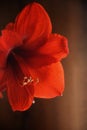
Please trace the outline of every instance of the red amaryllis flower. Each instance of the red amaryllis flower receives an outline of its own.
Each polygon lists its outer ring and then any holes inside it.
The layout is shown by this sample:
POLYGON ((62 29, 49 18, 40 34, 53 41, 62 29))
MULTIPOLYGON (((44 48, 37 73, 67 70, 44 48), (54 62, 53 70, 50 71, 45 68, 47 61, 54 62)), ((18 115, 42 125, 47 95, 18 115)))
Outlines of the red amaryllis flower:
POLYGON ((8 96, 9 102, 11 106, 14 111, 18 110, 21 111, 27 110, 31 105, 33 101, 34 97, 45 98, 52 98, 58 96, 62 94, 64 90, 64 75, 63 68, 60 62, 62 58, 64 58, 67 56, 68 52, 67 40, 65 37, 58 34, 52 34, 52 27, 50 19, 43 7, 39 4, 37 3, 34 3, 27 5, 16 18, 14 23, 10 23, 2 30, 2 34, 0 38, 0 94, 2 98, 1 92, 4 90, 6 91, 8 96))

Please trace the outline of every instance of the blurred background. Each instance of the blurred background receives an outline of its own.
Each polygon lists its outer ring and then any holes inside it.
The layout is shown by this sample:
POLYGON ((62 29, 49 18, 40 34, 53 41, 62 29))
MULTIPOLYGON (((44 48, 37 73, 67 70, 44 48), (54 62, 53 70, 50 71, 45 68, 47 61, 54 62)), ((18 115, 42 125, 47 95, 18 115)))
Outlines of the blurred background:
MULTIPOLYGON (((52 0, 54 1, 48 0, 35 0, 38 2, 42 4, 43 6, 47 11, 51 19, 53 27, 53 32, 59 33, 67 37, 69 41, 69 47, 70 53, 68 57, 62 61, 65 73, 65 88, 64 95, 61 97, 57 97, 53 99, 45 100, 47 99, 35 99, 36 103, 32 105, 32 107, 28 110, 24 112, 13 112, 8 102, 8 100, 6 94, 5 94, 3 99, 0 100, 0 130, 6 129, 19 130, 23 129, 24 130, 87 130, 87 1, 85 0, 52 0)), ((0 30, 4 28, 6 24, 14 20, 16 16, 23 8, 23 7, 29 3, 35 1, 33 0, 6 0, 8 1, 1 0, 0 3, 0 30)))

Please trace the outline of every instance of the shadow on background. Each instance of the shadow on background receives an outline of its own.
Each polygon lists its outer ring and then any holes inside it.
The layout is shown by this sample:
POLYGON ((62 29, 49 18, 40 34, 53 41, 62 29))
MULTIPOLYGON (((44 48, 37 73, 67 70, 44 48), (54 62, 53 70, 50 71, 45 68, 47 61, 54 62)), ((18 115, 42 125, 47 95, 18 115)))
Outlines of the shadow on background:
MULTIPOLYGON (((47 11, 51 19, 53 26, 53 32, 56 32, 66 36, 67 37, 69 41, 69 45, 70 53, 68 57, 62 61, 64 67, 65 73, 65 89, 63 97, 57 97, 53 99, 45 100, 47 99, 36 99, 36 103, 32 105, 32 107, 28 110, 24 112, 14 112, 12 111, 7 98, 6 94, 4 94, 4 99, 0 100, 0 130, 6 129, 10 129, 15 130, 15 129, 22 130, 20 129, 27 130, 87 130, 87 79, 86 81, 87 73, 87 62, 86 58, 87 54, 87 2, 79 0, 73 1, 75 0, 65 0, 67 1, 61 0, 52 0, 54 1, 46 0, 37 0, 37 2, 41 3, 47 11)), ((33 1, 27 0, 18 0, 12 1, 8 0, 6 1, 2 1, 0 4, 0 29, 4 28, 6 24, 14 20, 16 16, 23 7, 27 4, 33 1)))

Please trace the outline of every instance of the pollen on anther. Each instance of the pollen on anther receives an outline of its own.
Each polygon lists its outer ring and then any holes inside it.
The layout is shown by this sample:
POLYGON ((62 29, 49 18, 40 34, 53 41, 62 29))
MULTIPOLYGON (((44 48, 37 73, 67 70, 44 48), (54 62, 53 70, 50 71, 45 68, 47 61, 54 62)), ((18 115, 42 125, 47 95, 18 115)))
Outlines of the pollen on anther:
POLYGON ((36 83, 39 83, 39 78, 37 78, 36 81, 36 83))
POLYGON ((32 103, 35 104, 35 100, 34 99, 32 103))
POLYGON ((24 86, 28 84, 27 82, 23 82, 23 86, 24 86))
POLYGON ((23 86, 28 85, 26 84, 31 84, 34 80, 31 76, 29 77, 25 76, 23 80, 23 86))
POLYGON ((30 76, 29 77, 25 76, 23 79, 22 86, 25 86, 29 84, 30 86, 31 84, 35 85, 39 83, 39 78, 37 78, 35 79, 30 76))
POLYGON ((63 94, 60 95, 63 96, 63 94))

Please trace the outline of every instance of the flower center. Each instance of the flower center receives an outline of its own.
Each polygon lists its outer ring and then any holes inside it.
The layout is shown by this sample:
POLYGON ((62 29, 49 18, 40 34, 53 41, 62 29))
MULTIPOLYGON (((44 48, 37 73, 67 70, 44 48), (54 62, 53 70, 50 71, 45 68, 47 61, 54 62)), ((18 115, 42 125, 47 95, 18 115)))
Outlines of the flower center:
POLYGON ((22 87, 32 85, 34 86, 35 85, 38 83, 39 83, 39 78, 35 77, 37 78, 33 78, 29 72, 27 72, 26 64, 24 65, 26 66, 21 69, 20 64, 21 64, 21 60, 19 58, 19 62, 18 59, 16 58, 18 58, 14 52, 11 52, 10 55, 9 54, 7 61, 9 67, 9 64, 12 70, 19 85, 20 86, 22 87), (23 72, 22 70, 23 68, 23 72))

